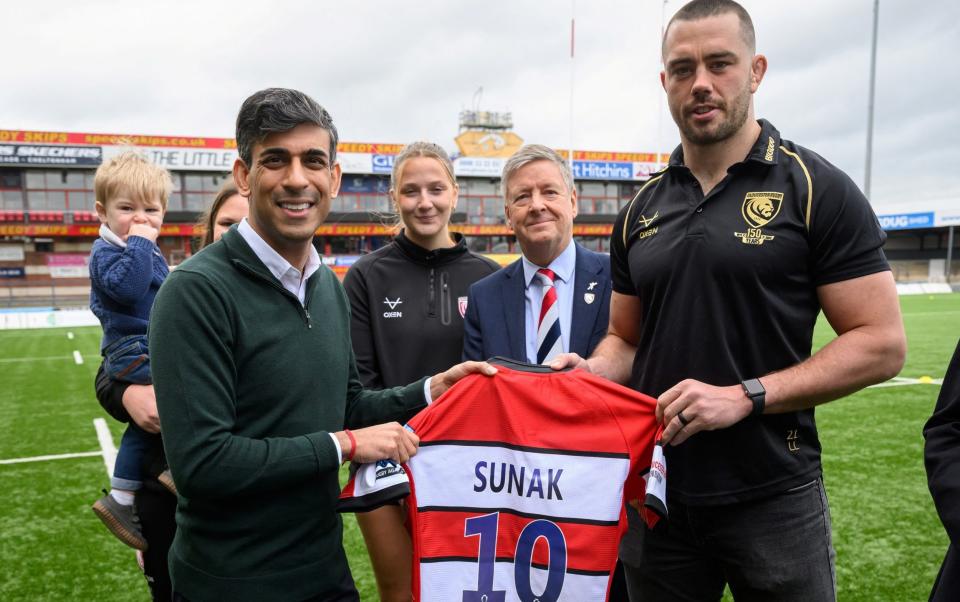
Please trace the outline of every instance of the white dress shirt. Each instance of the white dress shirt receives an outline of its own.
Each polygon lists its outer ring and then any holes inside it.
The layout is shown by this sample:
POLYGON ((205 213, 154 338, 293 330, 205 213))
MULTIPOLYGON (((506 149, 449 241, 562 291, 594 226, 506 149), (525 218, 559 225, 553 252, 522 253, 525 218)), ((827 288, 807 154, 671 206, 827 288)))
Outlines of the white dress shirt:
POLYGON ((562 352, 567 353, 570 348, 570 334, 572 322, 572 311, 574 296, 574 281, 576 261, 576 247, 572 240, 556 259, 547 266, 536 266, 525 257, 521 257, 525 281, 525 329, 527 362, 537 364, 538 325, 543 295, 543 286, 535 276, 538 270, 545 267, 553 271, 556 276, 554 286, 557 293, 557 303, 559 303, 559 318, 561 333, 562 352))
POLYGON ((315 247, 311 244, 310 251, 306 264, 302 273, 285 259, 274 249, 249 225, 247 218, 243 218, 238 226, 238 232, 248 244, 255 254, 285 289, 292 293, 300 300, 301 304, 305 304, 306 281, 321 267, 321 259, 315 247))
MULTIPOLYGON (((311 244, 308 259, 302 274, 265 241, 249 224, 247 218, 243 218, 238 226, 238 232, 244 239, 254 253, 286 290, 297 296, 301 304, 305 303, 306 282, 322 265, 321 259, 315 247, 311 244)), ((341 447, 337 438, 333 433, 328 433, 335 444, 339 464, 343 462, 343 455, 341 447)), ((431 377, 424 382, 424 396, 428 405, 433 402, 430 393, 431 377)))

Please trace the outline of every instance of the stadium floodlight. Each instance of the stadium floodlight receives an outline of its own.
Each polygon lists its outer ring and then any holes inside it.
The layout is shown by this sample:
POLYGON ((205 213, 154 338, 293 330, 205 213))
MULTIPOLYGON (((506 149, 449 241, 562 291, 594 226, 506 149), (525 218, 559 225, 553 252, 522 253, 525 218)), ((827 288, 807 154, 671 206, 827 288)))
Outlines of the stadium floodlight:
POLYGON ((571 0, 570 42, 570 80, 569 111, 569 133, 568 156, 569 169, 573 170, 574 160, 574 101, 575 79, 575 23, 576 1, 571 0))
POLYGON ((873 23, 868 100, 868 116, 866 146, 865 173, 864 182, 864 193, 868 200, 871 200, 871 176, 872 158, 874 115, 876 68, 879 4, 879 0, 874 0, 873 23))
POLYGON ((948 230, 947 254, 945 268, 945 276, 947 284, 951 282, 952 272, 953 247, 954 245, 954 226, 950 224, 948 230))

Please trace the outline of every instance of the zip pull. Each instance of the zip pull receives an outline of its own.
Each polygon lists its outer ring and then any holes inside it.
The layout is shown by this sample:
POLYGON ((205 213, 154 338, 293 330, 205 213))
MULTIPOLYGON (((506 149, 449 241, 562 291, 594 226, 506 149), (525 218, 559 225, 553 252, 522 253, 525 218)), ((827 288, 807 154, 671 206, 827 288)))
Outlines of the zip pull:
POLYGON ((440 294, 440 320, 443 325, 450 325, 452 314, 452 307, 449 283, 449 273, 445 271, 440 271, 440 278, 441 289, 440 294))
POLYGON ((429 275, 428 294, 428 316, 436 316, 436 296, 435 269, 431 267, 429 275))
POLYGON ((308 329, 312 329, 311 317, 309 312, 304 306, 304 312, 308 329))

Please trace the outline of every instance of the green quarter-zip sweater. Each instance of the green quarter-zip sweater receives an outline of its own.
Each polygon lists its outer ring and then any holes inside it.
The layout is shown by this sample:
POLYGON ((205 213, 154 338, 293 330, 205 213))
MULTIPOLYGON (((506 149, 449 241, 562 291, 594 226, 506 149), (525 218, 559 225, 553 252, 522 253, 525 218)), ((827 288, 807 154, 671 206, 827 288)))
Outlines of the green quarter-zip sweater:
POLYGON ((304 305, 281 286, 234 228, 172 272, 155 298, 149 331, 152 367, 165 450, 178 491, 177 534, 170 552, 171 575, 175 591, 193 600, 300 600, 336 592, 351 579, 341 541, 342 524, 334 508, 338 493, 338 455, 329 433, 396 420, 403 422, 424 406, 423 381, 383 391, 364 391, 358 379, 350 339, 349 304, 335 275, 324 266, 309 278, 304 305))

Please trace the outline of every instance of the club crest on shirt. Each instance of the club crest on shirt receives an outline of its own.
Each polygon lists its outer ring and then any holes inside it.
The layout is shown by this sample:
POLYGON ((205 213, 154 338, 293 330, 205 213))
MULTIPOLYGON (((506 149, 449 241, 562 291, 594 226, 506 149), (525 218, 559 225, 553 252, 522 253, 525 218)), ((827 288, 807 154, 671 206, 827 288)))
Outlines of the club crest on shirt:
POLYGON ((458 309, 460 314, 463 319, 467 310, 468 300, 468 296, 462 296, 458 298, 458 309))
POLYGON ((775 238, 774 236, 764 234, 762 228, 768 224, 778 215, 784 197, 783 193, 773 192, 750 192, 746 194, 741 209, 741 213, 748 227, 747 232, 734 232, 735 236, 745 244, 760 245, 775 238))

